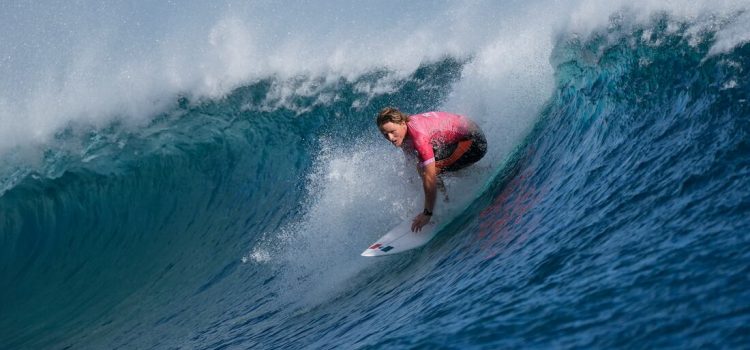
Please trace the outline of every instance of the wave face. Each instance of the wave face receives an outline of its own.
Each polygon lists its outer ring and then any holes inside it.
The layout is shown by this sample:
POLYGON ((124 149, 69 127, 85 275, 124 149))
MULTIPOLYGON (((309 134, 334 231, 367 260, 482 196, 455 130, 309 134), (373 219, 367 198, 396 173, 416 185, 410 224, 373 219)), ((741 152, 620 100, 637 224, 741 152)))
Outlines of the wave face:
POLYGON ((550 55, 554 76, 552 92, 526 106, 544 106, 520 141, 506 140, 507 125, 486 114, 498 108, 465 95, 487 64, 485 55, 431 59, 406 75, 376 68, 354 77, 267 77, 238 87, 224 97, 200 98, 187 93, 159 115, 135 126, 116 118, 104 123, 68 123, 40 148, 3 158, 0 199, 0 341, 9 348, 514 348, 519 347, 564 348, 743 347, 750 342, 750 248, 750 44, 719 46, 730 33, 742 33, 743 12, 732 17, 708 18, 707 26, 661 13, 645 21, 614 15, 606 27, 585 35, 560 34, 550 55), (380 138, 371 122, 377 110, 386 105, 404 106, 409 112, 467 105, 488 132, 492 153, 470 172, 446 179, 450 199, 435 215, 446 217, 439 236, 425 248, 385 259, 363 259, 358 254, 391 226, 410 217, 420 205, 419 183, 397 160, 400 155, 380 138), (497 145, 511 142, 511 151, 497 145))
POLYGON ((474 309, 482 321, 459 333, 467 340, 485 336, 493 347, 521 347, 531 344, 554 347, 634 348, 655 347, 698 348, 706 346, 742 347, 748 342, 748 260, 750 193, 750 144, 747 137, 750 130, 749 82, 750 46, 746 44, 722 55, 708 55, 715 32, 689 34, 685 23, 675 23, 662 15, 647 26, 631 28, 614 20, 609 30, 587 40, 569 39, 557 47, 551 59, 556 68, 557 90, 524 148, 517 152, 517 162, 491 187, 477 219, 463 231, 474 233, 451 240, 465 247, 483 274, 478 284, 470 287, 493 307, 474 309))

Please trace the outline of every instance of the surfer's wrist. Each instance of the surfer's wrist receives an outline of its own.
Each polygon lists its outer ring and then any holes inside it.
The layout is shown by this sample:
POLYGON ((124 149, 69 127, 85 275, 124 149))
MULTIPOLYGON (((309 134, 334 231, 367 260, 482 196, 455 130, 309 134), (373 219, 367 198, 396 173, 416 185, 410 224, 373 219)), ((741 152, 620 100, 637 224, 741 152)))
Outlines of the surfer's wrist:
POLYGON ((432 216, 433 214, 433 212, 429 210, 426 208, 425 208, 422 213, 423 215, 428 216, 432 216))

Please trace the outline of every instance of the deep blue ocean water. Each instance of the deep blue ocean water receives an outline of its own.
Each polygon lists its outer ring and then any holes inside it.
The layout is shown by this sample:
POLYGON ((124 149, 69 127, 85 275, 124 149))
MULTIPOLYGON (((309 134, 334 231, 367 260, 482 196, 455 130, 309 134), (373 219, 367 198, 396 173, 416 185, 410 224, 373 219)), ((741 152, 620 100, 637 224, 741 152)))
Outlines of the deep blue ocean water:
POLYGON ((32 163, 6 152, 0 187, 0 349, 76 349, 415 348, 482 349, 515 348, 747 348, 750 338, 750 43, 741 43, 721 53, 710 52, 722 23, 695 33, 688 23, 662 14, 635 26, 615 19, 589 36, 560 35, 549 58, 555 84, 529 129, 508 152, 489 156, 471 172, 447 180, 450 196, 439 236, 427 246, 409 253, 377 259, 359 257, 360 252, 395 223, 412 215, 421 202, 411 168, 404 170, 397 151, 379 137, 372 118, 382 106, 397 105, 410 113, 443 108, 473 57, 449 57, 425 62, 387 90, 372 94, 364 89, 389 75, 388 68, 372 70, 353 79, 334 80, 300 76, 290 86, 316 86, 313 94, 295 94, 282 104, 274 100, 275 76, 247 83, 216 99, 175 96, 173 106, 134 128, 116 120, 94 127, 72 123, 58 130, 32 163))

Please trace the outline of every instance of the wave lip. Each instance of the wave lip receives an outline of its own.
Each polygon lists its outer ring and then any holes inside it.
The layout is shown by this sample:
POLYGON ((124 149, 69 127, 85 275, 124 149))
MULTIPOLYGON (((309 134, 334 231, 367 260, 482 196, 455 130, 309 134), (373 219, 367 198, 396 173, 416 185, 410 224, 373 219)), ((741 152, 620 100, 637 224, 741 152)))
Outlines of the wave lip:
MULTIPOLYGON (((192 100, 222 98, 237 88, 273 77, 283 81, 300 76, 321 77, 328 81, 342 78, 353 81, 371 71, 385 68, 395 73, 395 82, 408 76, 423 64, 447 57, 476 58, 466 72, 469 86, 447 104, 472 113, 535 110, 549 94, 552 71, 547 64, 554 38, 572 32, 585 36, 608 24, 609 17, 622 12, 631 13, 633 23, 647 22, 654 13, 668 13, 694 22, 696 31, 712 17, 729 18, 733 24, 719 29, 713 53, 725 52, 747 40, 747 5, 741 1, 694 1, 689 4, 645 1, 546 1, 516 4, 476 1, 426 5, 381 3, 367 6, 367 11, 355 3, 291 4, 282 11, 267 2, 240 4, 233 2, 166 4, 103 4, 92 0, 70 4, 42 3, 6 8, 1 15, 4 45, 0 47, 0 73, 6 77, 0 84, 0 153, 15 152, 15 147, 51 143, 58 132, 72 124, 106 125, 114 119, 140 125, 173 108, 175 97, 182 94, 192 100)), ((387 78, 376 90, 390 89, 387 78)))

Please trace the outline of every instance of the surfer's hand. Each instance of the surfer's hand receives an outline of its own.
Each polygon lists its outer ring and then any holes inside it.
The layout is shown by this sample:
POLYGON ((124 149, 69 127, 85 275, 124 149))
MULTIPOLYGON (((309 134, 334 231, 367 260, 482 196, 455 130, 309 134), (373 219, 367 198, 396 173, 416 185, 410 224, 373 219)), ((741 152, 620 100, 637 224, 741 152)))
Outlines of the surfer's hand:
POLYGON ((431 217, 424 214, 425 213, 420 213, 413 220, 411 228, 412 232, 419 232, 422 228, 424 226, 430 221, 431 217))

